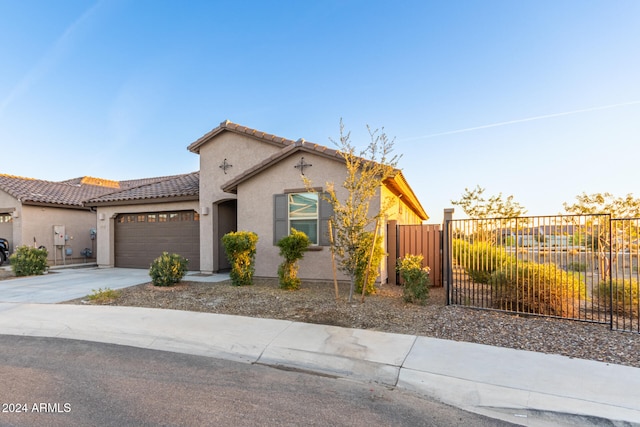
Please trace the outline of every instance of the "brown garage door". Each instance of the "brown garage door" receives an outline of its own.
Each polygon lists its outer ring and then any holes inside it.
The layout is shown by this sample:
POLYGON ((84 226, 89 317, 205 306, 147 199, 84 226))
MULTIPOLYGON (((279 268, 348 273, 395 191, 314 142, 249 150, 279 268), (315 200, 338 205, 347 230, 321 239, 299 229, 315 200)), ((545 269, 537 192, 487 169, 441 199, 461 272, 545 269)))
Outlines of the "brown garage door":
POLYGON ((188 259, 189 261, 188 269, 198 271, 200 258, 199 241, 199 215, 193 211, 175 211, 171 212, 161 212, 126 214, 117 215, 115 226, 115 266, 130 268, 148 268, 153 260, 164 252, 176 253, 188 259))

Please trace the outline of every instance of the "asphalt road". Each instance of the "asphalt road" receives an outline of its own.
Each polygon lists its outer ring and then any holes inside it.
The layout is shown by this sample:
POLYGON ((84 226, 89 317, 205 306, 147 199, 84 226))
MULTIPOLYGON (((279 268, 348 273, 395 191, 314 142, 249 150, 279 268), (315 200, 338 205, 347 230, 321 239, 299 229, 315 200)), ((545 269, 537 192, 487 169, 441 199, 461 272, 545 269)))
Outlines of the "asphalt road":
POLYGON ((206 426, 408 426, 506 426, 510 424, 473 414, 402 391, 374 385, 217 359, 107 344, 52 338, 23 337, 0 335, 0 426, 206 426))

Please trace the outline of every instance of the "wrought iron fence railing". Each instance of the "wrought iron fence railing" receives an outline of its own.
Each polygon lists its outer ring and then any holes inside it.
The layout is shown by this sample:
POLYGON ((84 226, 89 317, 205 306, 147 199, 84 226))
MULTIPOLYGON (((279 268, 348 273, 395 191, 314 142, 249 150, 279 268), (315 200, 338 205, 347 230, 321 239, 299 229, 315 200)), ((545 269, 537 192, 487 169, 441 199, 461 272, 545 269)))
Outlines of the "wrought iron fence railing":
POLYGON ((445 271, 447 287, 447 303, 486 309, 509 311, 532 315, 558 317, 607 324, 614 329, 640 332, 638 286, 640 279, 638 268, 640 219, 613 219, 608 215, 558 215, 551 216, 457 220, 450 220, 444 225, 448 243, 445 271))

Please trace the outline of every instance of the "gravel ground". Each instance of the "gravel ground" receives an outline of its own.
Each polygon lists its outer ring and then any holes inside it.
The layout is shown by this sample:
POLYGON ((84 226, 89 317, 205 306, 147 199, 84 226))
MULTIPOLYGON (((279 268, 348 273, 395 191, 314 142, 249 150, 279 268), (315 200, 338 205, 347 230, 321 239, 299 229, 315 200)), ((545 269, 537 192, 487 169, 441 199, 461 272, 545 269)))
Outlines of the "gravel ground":
MULTIPOLYGON (((166 288, 153 287, 150 283, 123 289, 119 298, 105 304, 196 311, 278 319, 432 337, 540 352, 631 366, 640 368, 640 333, 610 331, 608 326, 549 318, 520 316, 500 312, 472 309, 445 305, 444 288, 431 288, 429 302, 424 307, 404 303, 401 296, 401 287, 383 284, 376 295, 368 296, 363 304, 357 297, 351 305, 347 301, 347 286, 341 287, 339 299, 336 303, 333 283, 304 283, 299 291, 280 290, 276 280, 256 279, 253 286, 235 287, 228 282, 212 283, 184 282, 174 287, 166 288)), ((89 304, 87 299, 68 302, 76 304, 89 304)))
MULTIPOLYGON (((358 296, 351 305, 347 301, 347 287, 341 284, 340 297, 336 302, 333 283, 304 282, 299 291, 285 291, 278 288, 277 280, 257 279, 252 287, 234 287, 228 282, 213 283, 187 282, 168 288, 154 287, 150 283, 123 289, 119 298, 104 304, 195 311, 278 319, 432 337, 547 353, 636 367, 640 368, 640 334, 636 333, 612 331, 605 325, 531 316, 524 316, 445 305, 444 288, 431 288, 428 304, 421 306, 403 303, 400 286, 382 285, 376 295, 367 296, 363 305, 358 296)), ((13 277, 11 272, 0 269, 0 280, 13 277)), ((92 304, 84 298, 66 302, 73 304, 92 304)))

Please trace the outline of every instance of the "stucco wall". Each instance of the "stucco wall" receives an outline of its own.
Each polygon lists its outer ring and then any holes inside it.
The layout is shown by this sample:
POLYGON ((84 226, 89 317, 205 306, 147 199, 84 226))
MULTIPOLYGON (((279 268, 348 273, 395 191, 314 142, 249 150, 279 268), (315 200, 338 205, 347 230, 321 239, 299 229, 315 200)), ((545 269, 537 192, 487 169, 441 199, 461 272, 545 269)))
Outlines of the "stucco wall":
POLYGON ((60 265, 64 263, 75 263, 84 261, 81 251, 86 248, 90 248, 95 252, 95 247, 90 237, 90 229, 96 228, 96 214, 86 209, 73 209, 24 205, 21 210, 19 227, 21 231, 21 237, 19 244, 16 238, 16 245, 28 245, 45 246, 49 253, 48 258, 50 262, 60 265), (54 233, 52 228, 56 225, 65 226, 65 234, 67 238, 64 247, 54 247, 54 233), (71 249, 72 255, 66 255, 66 249, 71 249))
POLYGON ((147 204, 100 207, 97 210, 97 237, 96 241, 97 257, 97 262, 99 267, 113 267, 115 262, 114 254, 115 246, 114 238, 115 236, 115 219, 118 214, 146 212, 158 212, 188 210, 194 210, 200 214, 200 220, 202 221, 203 216, 199 208, 197 201, 186 201, 182 202, 178 202, 147 204))
POLYGON ((408 206, 403 200, 394 194, 387 188, 383 188, 382 195, 382 199, 383 203, 388 202, 388 207, 386 214, 388 220, 395 220, 400 225, 408 225, 421 224, 422 221, 418 215, 412 210, 408 206))
MULTIPOLYGON (((341 185, 345 177, 344 165, 337 161, 306 153, 295 153, 255 177, 242 183, 238 188, 238 229, 256 232, 259 238, 256 257, 256 276, 271 277, 277 277, 277 267, 283 261, 279 254, 279 249, 273 242, 274 195, 293 189, 304 189, 304 183, 298 170, 294 167, 304 155, 305 162, 314 165, 305 169, 305 176, 310 179, 313 187, 320 187, 325 190, 327 182, 333 182, 339 198, 343 200, 347 193, 341 185)), ((318 251, 307 251, 300 263, 299 277, 304 279, 327 280, 333 280, 332 272, 331 253, 328 247, 319 247, 318 251)), ((338 277, 341 281, 347 278, 339 272, 338 277)), ((371 209, 376 209, 377 199, 373 203, 371 209)))
POLYGON ((221 189, 222 184, 234 178, 238 175, 281 149, 280 147, 245 136, 231 132, 223 132, 215 137, 215 139, 203 145, 200 149, 200 206, 208 209, 212 214, 205 216, 201 216, 200 227, 200 250, 201 256, 200 263, 202 272, 212 272, 218 270, 219 237, 214 227, 214 219, 218 216, 213 214, 217 202, 237 198, 234 194, 225 193, 221 189), (220 166, 225 158, 230 166, 225 172, 220 166))

